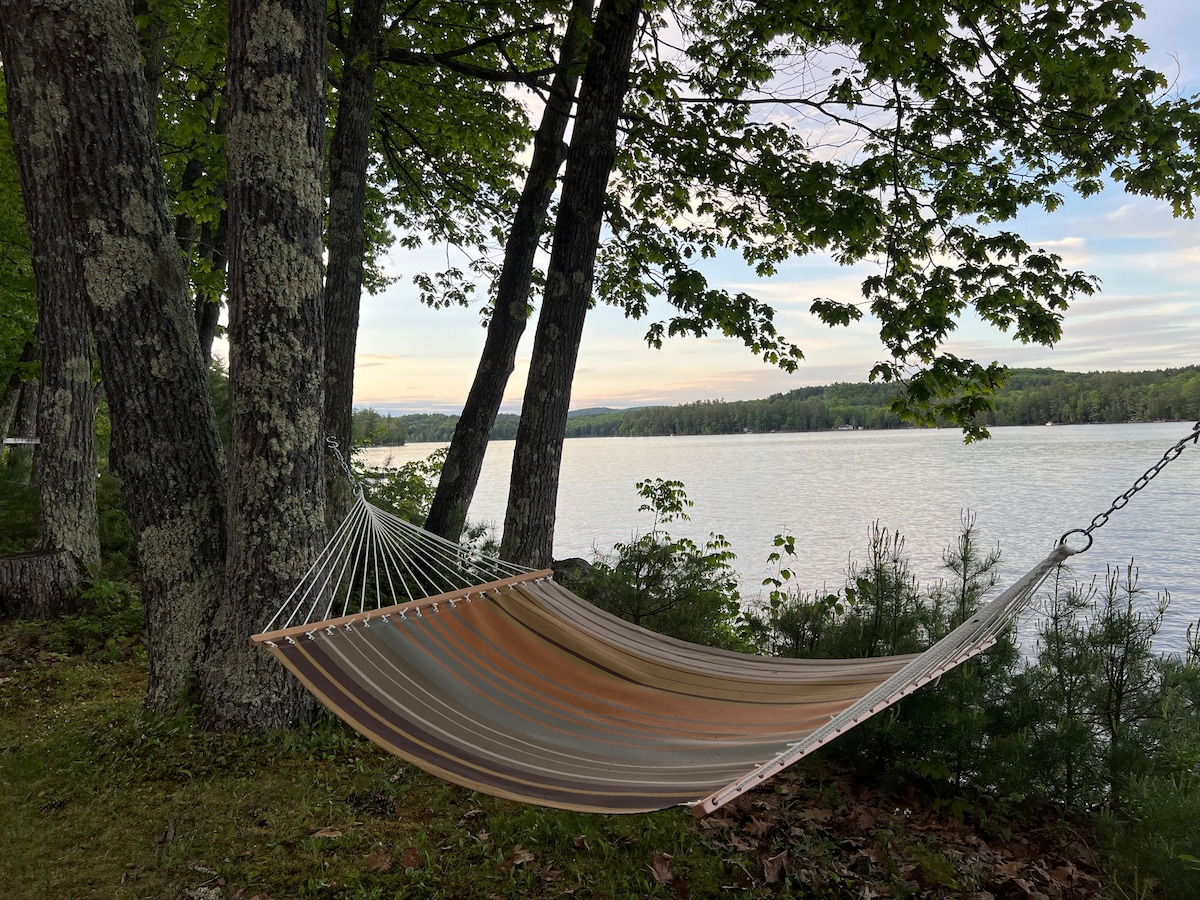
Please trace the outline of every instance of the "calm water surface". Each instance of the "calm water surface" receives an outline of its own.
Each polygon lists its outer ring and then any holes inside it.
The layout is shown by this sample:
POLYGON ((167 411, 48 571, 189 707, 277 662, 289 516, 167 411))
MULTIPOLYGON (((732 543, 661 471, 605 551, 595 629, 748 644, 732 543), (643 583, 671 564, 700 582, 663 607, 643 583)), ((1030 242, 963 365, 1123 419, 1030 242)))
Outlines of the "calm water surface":
MULTIPOLYGON (((974 513, 979 540, 1002 548, 1002 584, 1044 556, 1065 530, 1085 527, 1190 429, 1190 423, 995 428, 989 441, 966 446, 956 430, 873 431, 669 437, 571 439, 565 443, 555 542, 555 557, 590 556, 651 527, 649 513, 638 513, 637 480, 656 478, 681 480, 693 504, 690 522, 673 524, 668 531, 701 542, 715 531, 731 542, 746 599, 758 597, 775 535, 788 532, 796 537, 798 585, 807 589, 840 587, 849 557, 862 558, 873 521, 904 536, 911 570, 923 584, 938 579, 943 550, 957 538, 962 514, 974 513)), ((1200 450, 1191 446, 1097 532, 1092 550, 1073 559, 1076 579, 1103 576, 1108 565, 1137 564, 1146 605, 1152 607, 1155 592, 1169 591, 1172 602, 1159 644, 1164 649, 1182 649, 1188 627, 1200 614, 1200 450)), ((513 442, 491 444, 470 519, 502 526, 513 442)), ((412 444, 363 452, 364 461, 375 464, 424 458, 441 444, 412 444)))

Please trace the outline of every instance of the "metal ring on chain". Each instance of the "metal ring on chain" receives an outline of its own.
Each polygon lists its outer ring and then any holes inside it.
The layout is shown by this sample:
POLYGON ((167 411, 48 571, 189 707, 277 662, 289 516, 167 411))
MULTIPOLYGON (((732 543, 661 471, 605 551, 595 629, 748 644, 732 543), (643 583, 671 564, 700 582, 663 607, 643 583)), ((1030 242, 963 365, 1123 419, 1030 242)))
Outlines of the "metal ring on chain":
POLYGON ((1060 538, 1058 542, 1060 546, 1067 546, 1067 540, 1071 535, 1080 534, 1087 538, 1087 543, 1082 547, 1078 549, 1071 549, 1072 555, 1086 552, 1091 546, 1093 542, 1093 537, 1090 533, 1091 529, 1073 529, 1064 533, 1060 538))

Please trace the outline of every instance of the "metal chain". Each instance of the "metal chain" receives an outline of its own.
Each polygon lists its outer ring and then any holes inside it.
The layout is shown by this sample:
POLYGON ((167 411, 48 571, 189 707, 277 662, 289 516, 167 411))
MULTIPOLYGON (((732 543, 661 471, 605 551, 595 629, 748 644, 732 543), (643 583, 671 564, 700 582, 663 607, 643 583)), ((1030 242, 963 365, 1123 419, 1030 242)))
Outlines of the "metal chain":
POLYGON ((1086 529, 1073 529, 1066 532, 1059 538, 1059 544, 1063 546, 1070 535, 1081 534, 1087 538, 1086 545, 1073 553, 1083 553, 1091 547, 1093 539, 1092 532, 1108 522, 1111 514, 1127 505, 1134 495, 1143 489, 1172 461, 1182 453, 1186 445, 1200 443, 1200 420, 1193 427, 1192 432, 1167 450, 1159 461, 1136 480, 1130 488, 1115 498, 1107 510, 1095 516, 1086 529))
POLYGON ((326 436, 326 443, 328 448, 340 465, 344 473, 354 489, 361 495, 364 489, 359 478, 355 476, 345 457, 341 453, 337 439, 332 436, 326 436))

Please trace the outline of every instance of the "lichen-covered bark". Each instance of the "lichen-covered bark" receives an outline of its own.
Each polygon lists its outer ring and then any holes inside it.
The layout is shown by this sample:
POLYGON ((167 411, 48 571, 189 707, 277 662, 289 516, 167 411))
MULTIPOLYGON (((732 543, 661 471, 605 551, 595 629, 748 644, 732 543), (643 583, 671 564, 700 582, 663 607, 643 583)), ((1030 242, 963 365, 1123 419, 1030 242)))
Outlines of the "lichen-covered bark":
POLYGON ((56 174, 54 137, 50 124, 51 101, 44 84, 30 73, 20 52, 5 49, 5 56, 15 155, 22 185, 38 304, 38 344, 41 373, 36 433, 40 441, 35 450, 32 477, 39 490, 39 551, 64 551, 75 556, 80 568, 97 566, 100 558, 96 492, 96 463, 91 338, 76 249, 65 218, 60 214, 67 202, 56 174))
POLYGON ((550 564, 562 449, 572 382, 591 294, 607 184, 616 158, 618 118, 628 84, 631 55, 642 8, 641 0, 601 0, 580 88, 578 112, 567 160, 542 307, 540 311, 516 441, 501 551, 503 558, 535 568, 550 564))
MULTIPOLYGON (((327 258, 324 301, 326 332, 325 395, 325 429, 348 453, 350 449, 355 357, 366 244, 365 219, 367 174, 375 95, 375 80, 382 34, 385 0, 355 0, 338 97, 337 116, 330 147, 327 258)), ((327 519, 331 529, 337 526, 348 512, 353 499, 352 488, 331 453, 326 461, 327 519)))
POLYGON ((75 285, 53 298, 42 298, 41 277, 39 273, 39 343, 42 355, 42 380, 38 412, 38 435, 40 442, 35 451, 33 478, 39 489, 39 551, 65 551, 75 556, 84 568, 93 568, 100 563, 99 526, 96 498, 95 410, 92 386, 93 361, 86 306, 75 285))
POLYGON ((324 542, 323 478, 321 464, 323 391, 322 246, 324 115, 324 3, 319 0, 234 0, 230 4, 228 168, 229 239, 230 439, 229 537, 226 588, 214 622, 201 683, 201 709, 206 723, 219 727, 250 728, 286 726, 310 717, 316 706, 306 691, 270 656, 250 646, 247 637, 260 629, 303 574, 324 542))
POLYGON ((127 507, 137 536, 142 596, 147 612, 147 640, 150 668, 146 703, 151 712, 169 712, 194 683, 200 648, 223 577, 223 475, 216 423, 185 283, 181 255, 170 224, 134 24, 125 0, 11 0, 0 22, 6 75, 18 71, 39 82, 44 101, 20 114, 35 166, 59 183, 65 202, 56 213, 69 225, 111 412, 113 456, 124 480, 127 507))
POLYGON ((572 63, 556 75, 541 123, 535 135, 529 171, 506 244, 504 261, 497 287, 497 297, 474 380, 455 430, 425 525, 427 529, 450 540, 457 540, 465 526, 468 510, 479 479, 491 431, 515 363, 517 349, 528 320, 529 293, 535 259, 546 215, 564 156, 563 139, 570 117, 579 78, 576 63, 590 20, 594 0, 575 0, 560 51, 560 62, 572 63))

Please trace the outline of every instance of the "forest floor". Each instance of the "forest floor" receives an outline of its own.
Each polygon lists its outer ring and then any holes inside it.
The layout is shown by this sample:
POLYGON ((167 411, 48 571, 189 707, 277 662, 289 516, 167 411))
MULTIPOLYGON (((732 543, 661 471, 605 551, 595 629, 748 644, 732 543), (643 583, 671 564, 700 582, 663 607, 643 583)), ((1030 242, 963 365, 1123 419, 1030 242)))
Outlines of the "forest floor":
POLYGON ((183 900, 318 898, 784 897, 877 898, 905 897, 1064 898, 1126 895, 1108 884, 1088 831, 1034 810, 1000 820, 966 798, 936 799, 914 788, 892 791, 860 782, 831 757, 810 760, 703 820, 677 809, 647 815, 600 816, 522 806, 453 787, 383 752, 335 721, 325 719, 306 731, 246 736, 203 732, 187 718, 148 723, 139 709, 146 676, 141 639, 95 619, 75 618, 64 624, 0 623, 0 876, 0 898, 167 898, 183 900))

